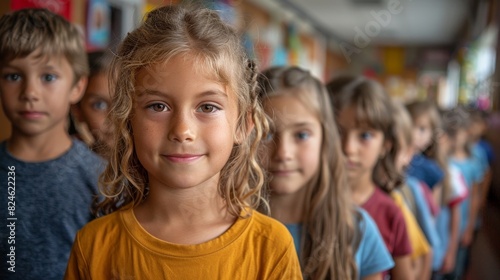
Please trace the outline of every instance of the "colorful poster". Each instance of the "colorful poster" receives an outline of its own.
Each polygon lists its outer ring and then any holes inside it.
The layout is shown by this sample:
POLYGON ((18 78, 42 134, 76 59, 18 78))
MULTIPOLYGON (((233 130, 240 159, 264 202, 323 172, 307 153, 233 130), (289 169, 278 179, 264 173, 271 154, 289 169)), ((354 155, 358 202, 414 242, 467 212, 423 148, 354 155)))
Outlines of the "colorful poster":
POLYGON ((72 0, 11 0, 11 10, 13 11, 28 8, 46 8, 51 11, 60 15, 67 19, 69 21, 71 21, 72 0))
POLYGON ((89 0, 88 4, 87 27, 87 41, 89 49, 95 49, 106 48, 108 45, 110 37, 110 15, 111 11, 109 5, 106 0, 89 0))

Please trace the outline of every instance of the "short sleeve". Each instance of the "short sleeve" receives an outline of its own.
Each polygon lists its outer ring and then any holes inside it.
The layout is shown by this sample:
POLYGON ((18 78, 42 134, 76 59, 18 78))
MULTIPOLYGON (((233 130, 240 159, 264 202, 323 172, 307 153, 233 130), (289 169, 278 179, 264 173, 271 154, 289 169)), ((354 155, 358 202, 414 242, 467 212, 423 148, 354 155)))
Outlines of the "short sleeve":
POLYGON ((405 222, 408 235, 412 248, 412 258, 415 259, 423 255, 428 254, 430 250, 430 246, 418 224, 415 217, 408 208, 404 201, 402 196, 397 189, 391 193, 391 194, 396 204, 402 212, 403 216, 405 222))
POLYGON ((430 159, 427 159, 428 169, 427 176, 428 184, 431 188, 432 189, 433 188, 440 183, 441 183, 444 177, 444 173, 443 171, 435 161, 430 159))
POLYGON ((440 241, 438 233, 434 224, 434 219, 431 212, 430 208, 425 199, 424 194, 420 188, 419 181, 414 178, 407 178, 407 184, 410 189, 415 201, 416 207, 416 212, 415 217, 425 236, 428 241, 433 248, 440 246, 440 241))
POLYGON ((456 166, 449 164, 448 168, 450 180, 450 190, 444 200, 448 207, 453 207, 461 202, 468 197, 468 191, 465 180, 460 170, 456 166))
POLYGON ((381 235, 375 223, 366 211, 362 209, 357 209, 361 214, 361 219, 358 226, 361 234, 361 237, 359 245, 356 251, 356 261, 358 268, 360 278, 390 270, 395 265, 386 247, 381 235))
POLYGON ((471 163, 471 167, 473 170, 474 171, 470 173, 473 175, 473 184, 477 184, 481 182, 483 180, 485 173, 485 171, 479 159, 475 157, 472 157, 470 161, 471 163))
POLYGON ((394 257, 399 257, 411 254, 412 253, 412 249, 407 230, 407 227, 402 213, 400 209, 396 207, 393 219, 392 226, 391 230, 394 247, 393 254, 394 257))
POLYGON ((281 258, 278 262, 274 269, 267 279, 277 280, 280 279, 296 279, 298 280, 303 279, 299 261, 295 250, 293 241, 291 241, 285 252, 281 258))

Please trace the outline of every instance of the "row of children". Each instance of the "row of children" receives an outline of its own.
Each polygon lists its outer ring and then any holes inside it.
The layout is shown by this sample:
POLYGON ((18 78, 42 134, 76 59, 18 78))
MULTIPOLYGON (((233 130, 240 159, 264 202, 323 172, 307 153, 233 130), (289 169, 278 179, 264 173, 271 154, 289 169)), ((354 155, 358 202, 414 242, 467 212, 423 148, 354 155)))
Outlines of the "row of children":
POLYGON ((63 19, 45 10, 21 10, 0 18, 0 95, 4 111, 12 123, 12 136, 0 145, 0 165, 2 182, 15 181, 8 194, 1 195, 1 205, 13 205, 12 211, 2 211, 2 219, 15 223, 15 228, 1 228, 2 279, 70 279, 381 279, 430 279, 432 271, 437 278, 463 265, 454 264, 461 236, 463 246, 469 245, 479 202, 479 189, 459 180, 479 182, 480 177, 468 178, 461 167, 460 151, 466 147, 455 111, 443 113, 443 127, 426 112, 430 104, 416 103, 406 108, 393 102, 378 83, 361 77, 337 78, 325 86, 307 71, 296 67, 275 67, 259 73, 241 46, 238 35, 211 10, 168 6, 150 12, 144 22, 124 39, 110 64, 106 59, 90 78, 87 88, 88 67, 79 32, 63 19), (103 156, 103 160, 67 133, 67 117, 70 105, 79 123, 85 123, 92 134, 85 136, 85 129, 77 127, 80 137, 92 144, 91 148, 103 156), (456 206, 466 198, 467 186, 472 207, 465 209, 469 222, 458 231, 459 222, 465 217, 456 206), (100 177, 100 194, 96 200, 98 173, 100 177), (425 181, 430 176, 435 183, 425 181))

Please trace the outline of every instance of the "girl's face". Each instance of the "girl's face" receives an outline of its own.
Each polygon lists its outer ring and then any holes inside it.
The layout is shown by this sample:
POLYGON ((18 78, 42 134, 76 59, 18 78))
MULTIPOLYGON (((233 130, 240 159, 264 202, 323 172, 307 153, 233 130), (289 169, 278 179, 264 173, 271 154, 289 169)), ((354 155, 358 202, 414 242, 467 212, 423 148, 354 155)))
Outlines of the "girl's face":
POLYGON ((300 100, 293 96, 285 94, 271 97, 264 105, 265 111, 273 120, 275 124, 275 130, 272 138, 267 145, 269 158, 266 162, 266 168, 272 175, 270 186, 273 192, 277 194, 291 194, 295 193, 304 187, 317 172, 319 167, 322 139, 322 127, 318 119, 300 100))
POLYGON ((139 160, 147 171, 150 185, 158 185, 170 188, 185 188, 207 186, 215 190, 219 181, 220 172, 227 162, 235 143, 236 126, 238 114, 236 94, 230 89, 214 79, 212 75, 203 70, 189 57, 182 55, 172 57, 167 63, 160 63, 143 68, 138 72, 136 80, 136 93, 131 122, 135 151, 139 160))
POLYGON ((371 180, 372 173, 375 166, 380 157, 385 153, 383 132, 358 123, 357 118, 356 108, 352 106, 341 109, 337 120, 342 141, 342 146, 343 152, 346 158, 346 164, 349 182, 355 182, 371 180))
POLYGON ((432 127, 431 118, 427 115, 423 114, 414 119, 413 134, 414 144, 415 148, 419 151, 424 151, 428 147, 431 142, 432 136, 432 127))
POLYGON ((104 73, 100 73, 90 78, 83 98, 78 105, 73 108, 79 121, 86 123, 90 131, 96 140, 101 143, 105 143, 108 147, 112 147, 112 132, 109 125, 106 121, 107 116, 109 112, 111 104, 112 94, 109 90, 108 76, 104 73))

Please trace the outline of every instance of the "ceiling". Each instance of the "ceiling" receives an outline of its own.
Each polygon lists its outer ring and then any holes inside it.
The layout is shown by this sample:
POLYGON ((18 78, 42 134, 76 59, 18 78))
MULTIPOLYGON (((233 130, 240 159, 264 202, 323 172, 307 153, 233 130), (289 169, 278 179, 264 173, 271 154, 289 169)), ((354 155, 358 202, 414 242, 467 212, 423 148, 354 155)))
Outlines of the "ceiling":
POLYGON ((277 0, 282 6, 293 10, 312 24, 329 38, 353 44, 357 38, 358 43, 363 43, 363 33, 366 39, 375 44, 426 45, 449 45, 457 41, 465 22, 469 18, 470 0, 306 0, 277 0))

